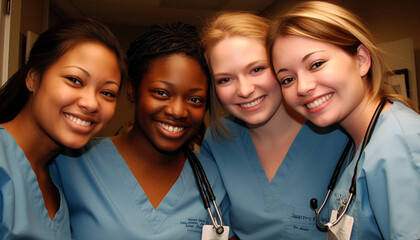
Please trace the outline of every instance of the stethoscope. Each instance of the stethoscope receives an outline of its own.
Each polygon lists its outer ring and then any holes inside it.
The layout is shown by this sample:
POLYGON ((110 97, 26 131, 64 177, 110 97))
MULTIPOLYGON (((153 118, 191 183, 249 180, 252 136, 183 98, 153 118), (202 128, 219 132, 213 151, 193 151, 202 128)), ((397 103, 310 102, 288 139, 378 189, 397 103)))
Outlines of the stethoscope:
POLYGON ((186 146, 184 147, 184 151, 189 161, 191 166, 199 188, 201 197, 204 204, 205 209, 207 209, 217 234, 223 234, 224 230, 222 219, 219 209, 217 206, 215 197, 210 184, 207 178, 204 170, 200 162, 194 152, 190 148, 186 146), (215 211, 219 219, 220 223, 219 225, 217 221, 213 216, 209 200, 212 201, 215 211))
POLYGON ((338 224, 343 217, 346 213, 353 198, 356 193, 356 189, 357 169, 359 161, 364 150, 370 140, 372 134, 378 118, 386 103, 388 101, 387 98, 383 98, 377 107, 372 117, 368 127, 365 134, 355 167, 350 188, 349 189, 349 197, 338 210, 338 215, 335 221, 326 223, 323 223, 320 218, 320 214, 328 199, 330 194, 333 190, 335 186, 341 168, 343 164, 352 145, 352 141, 349 140, 345 148, 335 169, 332 177, 328 186, 328 191, 326 196, 319 210, 317 208, 318 202, 316 198, 312 198, 310 201, 310 206, 314 211, 316 215, 316 223, 318 227, 321 231, 326 231, 330 228, 338 224))

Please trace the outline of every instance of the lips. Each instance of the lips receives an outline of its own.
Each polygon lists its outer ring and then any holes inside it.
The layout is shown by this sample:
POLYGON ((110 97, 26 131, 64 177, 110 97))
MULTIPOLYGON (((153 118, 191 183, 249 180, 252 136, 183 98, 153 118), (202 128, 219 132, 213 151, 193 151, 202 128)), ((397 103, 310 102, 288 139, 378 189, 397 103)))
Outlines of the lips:
POLYGON ((308 109, 312 109, 317 107, 331 98, 333 94, 331 93, 329 94, 328 94, 320 98, 319 98, 312 102, 306 104, 306 106, 308 109))
POLYGON ((246 108, 250 108, 255 106, 262 102, 264 98, 264 96, 261 97, 253 101, 248 103, 240 104, 241 107, 246 108))
POLYGON ((65 113, 64 115, 69 119, 76 124, 80 126, 87 127, 91 125, 93 123, 90 121, 86 121, 72 115, 65 113))

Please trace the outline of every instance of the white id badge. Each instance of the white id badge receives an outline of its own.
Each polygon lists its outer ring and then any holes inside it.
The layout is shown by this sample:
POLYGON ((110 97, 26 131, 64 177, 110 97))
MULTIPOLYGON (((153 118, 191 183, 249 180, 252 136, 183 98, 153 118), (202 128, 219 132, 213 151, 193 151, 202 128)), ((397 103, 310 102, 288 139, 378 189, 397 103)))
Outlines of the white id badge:
MULTIPOLYGON (((327 236, 327 240, 350 240, 353 225, 354 221, 353 217, 346 215, 344 215, 337 225, 334 226, 329 228, 327 236)), ((331 214, 331 217, 330 222, 334 222, 336 220, 337 216, 337 210, 333 210, 331 214)))
POLYGON ((201 240, 228 240, 229 234, 229 226, 223 226, 224 230, 224 231, 221 235, 217 234, 215 228, 212 226, 214 225, 203 225, 202 234, 202 236, 201 240))

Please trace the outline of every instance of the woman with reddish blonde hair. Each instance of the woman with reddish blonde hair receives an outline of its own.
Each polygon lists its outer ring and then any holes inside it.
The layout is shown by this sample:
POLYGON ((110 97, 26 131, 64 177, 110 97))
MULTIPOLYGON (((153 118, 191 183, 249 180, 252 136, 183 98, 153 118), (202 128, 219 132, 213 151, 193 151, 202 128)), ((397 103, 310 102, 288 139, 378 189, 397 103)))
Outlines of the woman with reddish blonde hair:
MULTIPOLYGON (((390 92, 386 84, 386 67, 380 51, 371 34, 360 18, 349 11, 337 5, 325 2, 315 1, 300 3, 292 10, 279 18, 273 25, 268 42, 274 71, 281 85, 285 101, 295 110, 318 126, 323 127, 338 123, 349 134, 354 143, 344 160, 335 188, 331 188, 325 200, 332 211, 324 210, 330 215, 329 220, 318 219, 319 228, 326 231, 334 239, 418 239, 420 235, 420 219, 418 215, 420 209, 420 115, 410 107, 410 101, 403 96, 390 92)), ((316 199, 312 199, 311 204, 316 216, 321 212, 316 199)))

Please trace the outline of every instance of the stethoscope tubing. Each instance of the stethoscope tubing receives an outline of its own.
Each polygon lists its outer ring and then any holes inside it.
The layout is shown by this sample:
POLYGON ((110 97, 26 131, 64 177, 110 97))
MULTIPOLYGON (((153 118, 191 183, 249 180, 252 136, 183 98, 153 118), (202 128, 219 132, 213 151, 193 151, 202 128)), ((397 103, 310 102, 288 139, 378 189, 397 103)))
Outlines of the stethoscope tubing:
POLYGON ((200 195, 202 199, 205 208, 208 212, 212 221, 212 223, 218 234, 222 234, 224 231, 222 218, 218 207, 216 203, 216 198, 214 194, 210 183, 209 182, 203 167, 194 152, 186 146, 184 148, 184 152, 189 161, 199 188, 200 195), (216 218, 213 216, 211 208, 210 201, 213 203, 213 206, 218 217, 220 222, 218 225, 216 218))
POLYGON ((358 164, 361 158, 361 156, 371 137, 375 126, 380 114, 388 100, 387 98, 383 98, 377 107, 372 117, 364 137, 363 143, 360 150, 358 158, 356 162, 351 184, 349 191, 349 197, 346 202, 343 210, 339 214, 337 218, 334 222, 323 223, 320 218, 320 214, 326 203, 331 193, 335 187, 336 182, 342 166, 347 156, 350 149, 353 144, 351 140, 348 141, 345 148, 335 169, 332 177, 328 186, 328 191, 326 196, 320 208, 317 210, 317 199, 313 197, 310 201, 310 206, 314 211, 316 215, 316 223, 318 228, 322 231, 326 231, 333 226, 339 223, 344 216, 348 209, 353 198, 356 193, 356 188, 357 172, 358 164))

